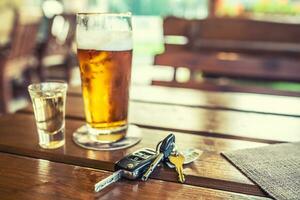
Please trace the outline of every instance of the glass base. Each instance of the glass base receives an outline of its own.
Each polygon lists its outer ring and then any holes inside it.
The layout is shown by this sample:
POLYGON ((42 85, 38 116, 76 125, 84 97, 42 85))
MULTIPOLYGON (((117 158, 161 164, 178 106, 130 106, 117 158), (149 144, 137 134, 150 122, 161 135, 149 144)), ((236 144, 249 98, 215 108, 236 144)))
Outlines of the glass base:
POLYGON ((39 130, 38 128, 39 143, 40 147, 44 148, 45 149, 54 149, 62 147, 65 143, 64 129, 64 125, 62 128, 54 133, 45 132, 44 130, 39 130))
MULTIPOLYGON (((140 132, 141 132, 140 128, 134 125, 128 125, 128 129, 126 130, 122 130, 123 132, 126 131, 126 136, 123 138, 115 142, 110 143, 106 143, 102 141, 98 140, 95 140, 95 136, 89 132, 89 128, 85 125, 84 125, 79 128, 73 133, 73 141, 78 145, 82 147, 87 149, 98 150, 117 150, 127 148, 132 146, 136 144, 141 141, 141 136, 140 132)), ((98 137, 105 137, 105 135, 100 136, 98 137)), ((116 134, 118 133, 113 133, 116 134)))
POLYGON ((92 139, 98 142, 105 143, 113 143, 118 141, 124 138, 126 135, 128 127, 127 124, 125 126, 121 126, 117 128, 105 129, 98 129, 90 127, 88 123, 86 126, 90 135, 91 139, 92 139))

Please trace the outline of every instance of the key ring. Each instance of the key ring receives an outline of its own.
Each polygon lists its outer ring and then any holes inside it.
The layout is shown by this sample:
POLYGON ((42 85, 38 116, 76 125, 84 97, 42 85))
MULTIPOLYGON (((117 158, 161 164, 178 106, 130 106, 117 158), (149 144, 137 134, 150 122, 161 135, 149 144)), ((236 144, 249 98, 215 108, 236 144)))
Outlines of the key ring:
POLYGON ((162 139, 156 146, 156 151, 158 152, 159 149, 161 145, 162 141, 162 139))

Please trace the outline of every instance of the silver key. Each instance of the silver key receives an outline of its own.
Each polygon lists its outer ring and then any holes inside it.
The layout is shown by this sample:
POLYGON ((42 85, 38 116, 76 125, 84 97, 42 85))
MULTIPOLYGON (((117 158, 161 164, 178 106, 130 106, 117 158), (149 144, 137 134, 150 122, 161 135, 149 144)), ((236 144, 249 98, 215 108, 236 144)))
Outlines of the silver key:
POLYGON ((120 180, 121 179, 124 172, 123 170, 119 170, 115 172, 111 175, 95 184, 94 186, 94 190, 95 192, 99 192, 101 190, 105 188, 113 183, 114 183, 120 180))
POLYGON ((162 160, 164 158, 164 154, 162 153, 160 153, 149 167, 148 169, 144 174, 141 179, 143 181, 147 181, 149 177, 151 174, 162 160))
POLYGON ((161 141, 158 145, 160 145, 159 148, 158 155, 155 160, 154 160, 146 171, 143 175, 141 179, 143 180, 141 181, 147 181, 147 180, 151 174, 155 169, 160 162, 169 157, 173 150, 175 145, 175 137, 173 134, 169 134, 165 139, 161 141))

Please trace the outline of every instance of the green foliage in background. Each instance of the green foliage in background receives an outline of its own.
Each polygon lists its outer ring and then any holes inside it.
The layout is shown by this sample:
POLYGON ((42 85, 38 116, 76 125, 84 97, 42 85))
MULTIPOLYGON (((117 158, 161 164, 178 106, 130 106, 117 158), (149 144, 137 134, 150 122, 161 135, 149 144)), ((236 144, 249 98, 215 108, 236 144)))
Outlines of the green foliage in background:
POLYGON ((170 15, 189 18, 202 18, 207 16, 207 10, 208 0, 151 0, 109 0, 109 12, 120 12, 129 11, 136 15, 147 15, 166 16, 170 15))
POLYGON ((122 0, 124 1, 116 0, 112 0, 110 1, 109 2, 109 10, 112 12, 120 12, 129 11, 133 13, 135 15, 162 15, 169 11, 165 9, 167 1, 152 0, 122 0))
POLYGON ((268 81, 250 80, 234 80, 233 78, 232 82, 241 85, 250 86, 254 86, 270 88, 274 89, 291 91, 298 92, 300 91, 300 83, 291 82, 275 81, 268 81))
POLYGON ((286 2, 281 0, 268 0, 270 1, 259 0, 253 7, 253 12, 255 13, 259 13, 278 14, 292 15, 296 15, 300 14, 300 9, 299 5, 297 6, 296 6, 291 2, 290 1, 286 2))
POLYGON ((291 15, 300 15, 300 0, 223 0, 219 10, 217 10, 217 14, 221 16, 223 15, 232 16, 236 16, 240 14, 241 10, 243 11, 241 12, 247 12, 257 14, 270 14, 291 15))

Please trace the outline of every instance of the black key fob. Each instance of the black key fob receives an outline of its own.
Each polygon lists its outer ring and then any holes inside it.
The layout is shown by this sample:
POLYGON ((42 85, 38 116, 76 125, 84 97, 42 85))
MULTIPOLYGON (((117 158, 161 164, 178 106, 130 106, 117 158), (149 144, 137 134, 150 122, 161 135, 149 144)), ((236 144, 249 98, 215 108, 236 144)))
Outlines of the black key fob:
POLYGON ((143 148, 128 155, 123 158, 117 162, 115 166, 115 170, 123 170, 123 174, 122 176, 128 179, 132 179, 133 180, 139 178, 148 168, 153 161, 157 156, 157 152, 155 150, 148 148, 143 148))

